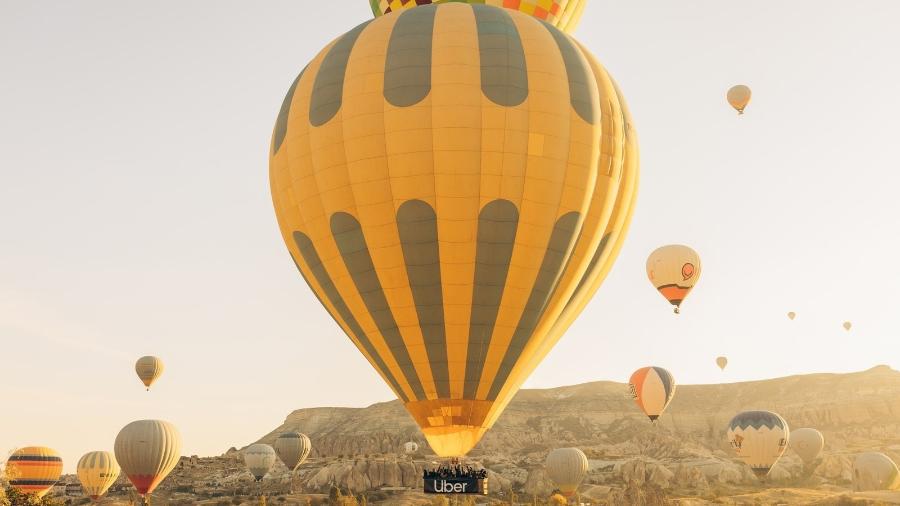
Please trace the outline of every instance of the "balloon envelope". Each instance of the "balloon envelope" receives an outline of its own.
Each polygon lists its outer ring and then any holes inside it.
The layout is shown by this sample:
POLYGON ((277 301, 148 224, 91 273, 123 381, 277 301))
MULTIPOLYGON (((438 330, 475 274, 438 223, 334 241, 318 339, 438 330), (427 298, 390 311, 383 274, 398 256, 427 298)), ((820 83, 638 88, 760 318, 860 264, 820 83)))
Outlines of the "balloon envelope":
POLYGON ((577 489, 583 480, 588 470, 589 466, 588 460, 586 456, 580 449, 574 448, 561 448, 553 450, 549 453, 545 463, 545 468, 548 476, 557 486, 562 494, 567 497, 571 496, 577 489))
POLYGON ((45 496, 59 479, 62 471, 63 463, 61 458, 55 450, 45 447, 32 446, 18 449, 9 456, 6 466, 6 475, 10 486, 26 494, 35 494, 39 497, 45 496))
POLYGON ((646 267, 648 277, 653 285, 674 307, 677 314, 682 303, 691 291, 699 279, 701 272, 701 264, 699 255, 692 248, 682 245, 668 245, 659 248, 652 252, 647 261, 646 267))
POLYGON ((721 356, 720 356, 716 358, 716 363, 718 367, 722 370, 724 370, 728 363, 728 361, 727 357, 721 356))
POLYGON ((247 468, 254 477, 256 481, 261 481, 268 472, 273 468, 277 458, 275 450, 270 445, 258 443, 250 446, 244 452, 244 460, 247 468))
POLYGON ((746 107, 750 101, 752 93, 750 88, 744 85, 736 85, 729 89, 727 95, 727 99, 729 103, 739 114, 743 114, 746 107))
POLYGON ((135 365, 135 369, 138 376, 147 389, 160 377, 164 369, 163 361, 157 357, 151 356, 145 356, 138 359, 135 365))
POLYGON ((83 492, 94 501, 105 494, 118 478, 120 474, 120 467, 115 458, 110 452, 102 451, 92 451, 82 456, 78 462, 77 467, 77 476, 82 485, 83 492))
POLYGON ((848 321, 843 323, 843 328, 848 331, 851 330, 852 326, 852 323, 848 321))
POLYGON ((419 448, 418 444, 414 442, 406 442, 404 445, 404 452, 407 454, 413 454, 417 452, 419 448))
POLYGON ((582 15, 587 0, 517 0, 513 2, 509 0, 369 0, 373 13, 377 17, 381 15, 404 10, 419 6, 452 2, 462 2, 474 4, 482 4, 495 7, 504 7, 528 14, 544 21, 566 32, 570 33, 575 30, 582 15))
POLYGON ((788 312, 787 315, 790 320, 794 320, 796 317, 796 313, 794 312, 788 312))
POLYGON ((123 471, 141 495, 149 494, 162 482, 175 467, 180 459, 181 437, 176 427, 171 423, 160 420, 138 420, 130 423, 123 428, 116 437, 114 447, 115 457, 123 471))
POLYGON ((676 386, 674 378, 670 372, 663 368, 651 366, 639 369, 633 373, 629 381, 629 389, 639 408, 648 416, 650 420, 655 421, 661 415, 673 398, 676 386))
POLYGON ((892 459, 883 453, 873 452, 859 454, 854 463, 853 470, 853 479, 854 489, 858 491, 893 490, 900 488, 900 472, 892 459))
POLYGON ((824 447, 824 437, 818 430, 810 428, 802 428, 791 431, 790 436, 790 446, 801 458, 805 464, 809 465, 816 461, 824 447))
POLYGON ((633 206, 637 175, 636 140, 620 95, 609 75, 592 56, 559 30, 519 12, 478 5, 450 3, 415 8, 362 24, 322 51, 294 82, 284 102, 273 135, 269 170, 273 199, 282 234, 300 273, 338 324, 406 406, 438 456, 460 456, 468 452, 489 429, 526 378, 584 306, 615 259, 633 206))
POLYGON ((311 443, 309 438, 304 434, 292 431, 281 434, 274 442, 273 447, 278 457, 287 468, 293 471, 306 460, 311 450, 311 443))
POLYGON ((781 457, 788 443, 790 431, 787 422, 777 413, 766 411, 745 411, 735 416, 729 424, 727 434, 728 441, 739 459, 751 467, 752 471, 760 478, 764 478, 781 457))

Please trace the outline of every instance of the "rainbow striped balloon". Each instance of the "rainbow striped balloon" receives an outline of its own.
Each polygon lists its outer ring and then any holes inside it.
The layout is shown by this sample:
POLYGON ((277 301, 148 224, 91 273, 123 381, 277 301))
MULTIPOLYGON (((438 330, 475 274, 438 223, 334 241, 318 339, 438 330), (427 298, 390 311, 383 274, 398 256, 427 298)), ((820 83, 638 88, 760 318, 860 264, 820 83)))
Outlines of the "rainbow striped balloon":
POLYGON ((7 462, 6 470, 10 485, 21 492, 28 494, 35 494, 39 497, 43 497, 59 479, 62 471, 63 463, 61 458, 57 452, 50 448, 33 446, 18 449, 10 456, 7 462))

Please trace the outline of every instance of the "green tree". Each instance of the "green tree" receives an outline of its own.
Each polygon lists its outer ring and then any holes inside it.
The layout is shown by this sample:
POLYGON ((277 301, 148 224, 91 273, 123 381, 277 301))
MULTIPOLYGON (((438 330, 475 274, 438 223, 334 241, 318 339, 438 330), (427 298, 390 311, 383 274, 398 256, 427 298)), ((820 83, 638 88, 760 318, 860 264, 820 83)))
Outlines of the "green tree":
POLYGON ((39 498, 36 494, 26 494, 14 488, 10 487, 6 489, 5 497, 0 498, 0 506, 61 506, 61 502, 48 497, 39 498))

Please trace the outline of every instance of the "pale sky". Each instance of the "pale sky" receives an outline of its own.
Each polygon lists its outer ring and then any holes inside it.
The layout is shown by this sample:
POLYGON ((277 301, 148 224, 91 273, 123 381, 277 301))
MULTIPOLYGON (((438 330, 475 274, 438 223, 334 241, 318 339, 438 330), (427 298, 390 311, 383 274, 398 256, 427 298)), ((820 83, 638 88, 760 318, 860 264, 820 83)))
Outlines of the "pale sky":
MULTIPOLYGON (((97 0, 92 2, 0 0, 0 402, 0 451, 37 443, 59 449, 70 472, 83 452, 111 448, 118 430, 133 419, 162 417, 181 427, 185 454, 212 455, 253 441, 279 424, 292 409, 320 406, 365 406, 394 396, 325 312, 297 274, 279 234, 269 194, 267 155, 271 130, 284 94, 298 72, 328 42, 371 16, 366 0, 167 1, 97 0), (161 356, 168 369, 148 395, 133 373, 134 359, 147 353, 161 356)), ((669 368, 679 383, 728 382, 821 371, 844 372, 900 362, 898 227, 900 71, 894 52, 900 45, 900 3, 895 0, 687 0, 591 1, 576 35, 600 58, 620 84, 632 110, 641 142, 641 187, 632 229, 613 272, 582 316, 525 385, 549 387, 599 380, 626 381, 633 369, 652 364, 669 368), (704 271, 678 317, 645 278, 644 261, 653 248, 670 243, 690 244, 702 255, 704 271), (755 98, 742 119, 725 103, 725 90, 740 82, 752 86, 755 98), (713 362, 720 353, 732 361, 723 374, 713 362), (840 327, 845 319, 855 323, 849 334, 840 327)))

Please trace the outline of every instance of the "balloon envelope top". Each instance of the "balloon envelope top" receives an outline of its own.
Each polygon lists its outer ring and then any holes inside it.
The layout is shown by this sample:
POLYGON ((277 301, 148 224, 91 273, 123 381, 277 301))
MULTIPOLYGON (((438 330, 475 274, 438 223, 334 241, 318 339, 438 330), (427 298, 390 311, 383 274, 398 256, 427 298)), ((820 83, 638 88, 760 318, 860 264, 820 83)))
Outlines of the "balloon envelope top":
POLYGON ((501 8, 506 8, 527 14, 544 21, 568 33, 573 32, 578 24, 588 0, 369 0, 373 13, 376 17, 425 5, 455 2, 486 5, 501 8))

